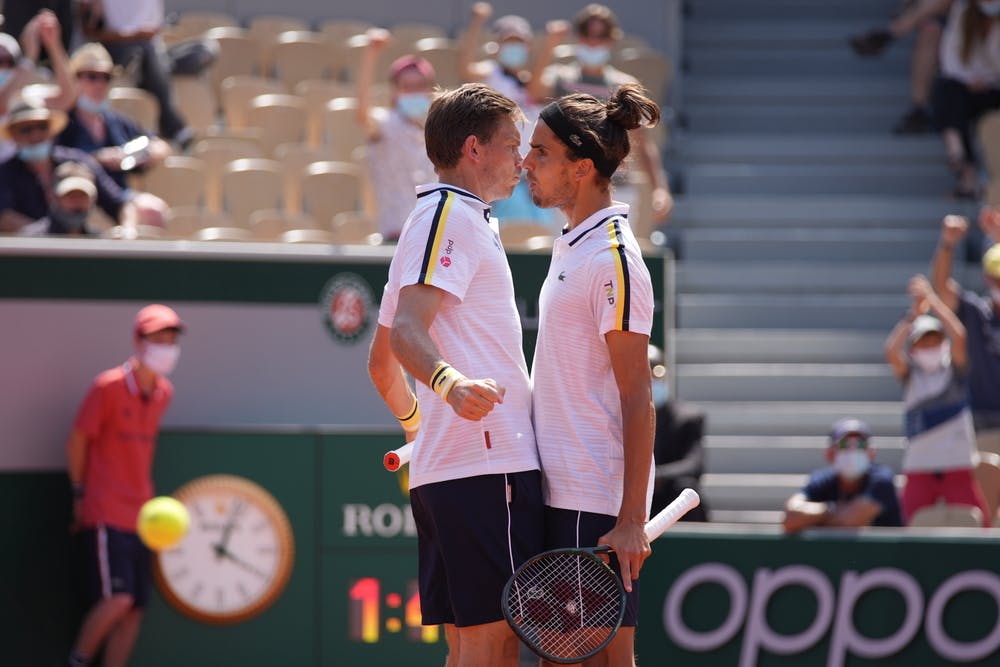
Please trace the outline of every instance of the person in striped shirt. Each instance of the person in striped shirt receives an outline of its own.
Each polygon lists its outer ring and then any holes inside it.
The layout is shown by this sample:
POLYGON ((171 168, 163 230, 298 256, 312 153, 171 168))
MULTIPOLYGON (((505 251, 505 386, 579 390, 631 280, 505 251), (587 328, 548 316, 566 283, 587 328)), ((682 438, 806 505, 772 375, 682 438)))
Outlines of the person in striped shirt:
POLYGON ((659 109, 638 84, 625 84, 604 101, 587 94, 567 95, 542 109, 524 165, 533 199, 538 206, 559 208, 569 221, 563 235, 555 240, 550 268, 540 293, 538 334, 532 371, 532 402, 534 423, 545 488, 546 549, 610 544, 629 597, 621 631, 595 660, 614 665, 634 665, 634 633, 637 620, 639 570, 651 550, 643 529, 649 514, 653 484, 653 410, 647 353, 653 317, 653 285, 628 221, 628 206, 612 200, 611 178, 629 152, 629 131, 659 121, 659 109))
POLYGON ((418 536, 420 606, 424 625, 445 624, 449 667, 516 666, 518 658, 518 640, 503 619, 500 601, 505 582, 520 564, 543 549, 541 476, 530 415, 530 390, 510 267, 488 202, 508 197, 521 177, 519 110, 513 101, 483 84, 471 83, 441 94, 432 102, 425 125, 425 143, 440 182, 417 187, 417 204, 405 223, 390 267, 368 362, 373 383, 414 444, 409 473, 411 506, 418 536), (417 380, 415 397, 407 382, 406 372, 417 380))

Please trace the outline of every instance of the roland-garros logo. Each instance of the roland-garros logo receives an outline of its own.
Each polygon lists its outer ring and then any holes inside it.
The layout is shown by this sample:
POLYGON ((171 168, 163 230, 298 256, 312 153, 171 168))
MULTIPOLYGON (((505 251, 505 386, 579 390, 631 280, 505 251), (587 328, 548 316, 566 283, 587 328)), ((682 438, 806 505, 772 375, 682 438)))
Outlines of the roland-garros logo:
POLYGON ((353 344, 367 332, 376 311, 375 302, 371 288, 364 279, 354 273, 339 273, 328 281, 321 292, 321 302, 323 310, 323 320, 331 334, 339 341, 353 344))

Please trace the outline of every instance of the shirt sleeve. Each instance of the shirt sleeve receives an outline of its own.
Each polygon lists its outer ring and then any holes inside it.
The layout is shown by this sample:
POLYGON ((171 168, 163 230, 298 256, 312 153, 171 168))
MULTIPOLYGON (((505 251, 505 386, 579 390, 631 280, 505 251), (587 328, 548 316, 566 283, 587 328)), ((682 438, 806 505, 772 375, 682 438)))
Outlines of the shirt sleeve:
POLYGON ((602 251, 591 263, 589 291, 598 324, 598 334, 602 336, 610 331, 626 331, 649 335, 652 329, 653 309, 653 296, 650 275, 641 256, 627 250, 623 243, 612 242, 608 249, 602 251))
POLYGON ((480 258, 478 235, 475 230, 465 229, 467 222, 459 219, 462 214, 456 193, 442 189, 439 193, 427 196, 439 196, 438 204, 424 216, 411 221, 411 227, 398 247, 393 262, 399 261, 399 290, 408 285, 419 284, 431 285, 446 292, 459 302, 463 300, 470 284, 478 269, 480 258))
POLYGON ((88 440, 94 440, 100 433, 101 427, 104 421, 105 401, 104 391, 101 386, 95 383, 90 388, 77 413, 73 428, 85 435, 88 440))
POLYGON ((837 500, 836 485, 836 473, 829 468, 825 468, 812 473, 806 485, 802 490, 802 492, 810 502, 830 502, 837 500))
POLYGON ((869 475, 868 482, 864 490, 864 495, 870 498, 879 504, 884 510, 896 505, 896 489, 891 474, 878 471, 869 475))

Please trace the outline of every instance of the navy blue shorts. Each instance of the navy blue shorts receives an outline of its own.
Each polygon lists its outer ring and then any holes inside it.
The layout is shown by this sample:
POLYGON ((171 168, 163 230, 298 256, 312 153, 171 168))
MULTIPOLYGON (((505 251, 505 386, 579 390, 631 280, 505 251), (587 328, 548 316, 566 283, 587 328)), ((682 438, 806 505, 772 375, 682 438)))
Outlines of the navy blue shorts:
MULTIPOLYGON (((599 538, 612 530, 618 519, 613 516, 545 506, 545 550, 568 548, 593 547, 597 545, 599 538)), ((631 593, 626 593, 626 607, 622 627, 633 627, 637 625, 639 602, 639 579, 634 579, 631 593)), ((615 573, 620 573, 617 557, 612 553, 610 559, 610 566, 615 573)))
POLYGON ((150 595, 152 578, 151 573, 151 553, 136 534, 108 527, 100 527, 80 531, 84 563, 86 593, 89 605, 116 594, 131 594, 136 608, 145 607, 150 595))
POLYGON ((424 625, 448 623, 461 627, 473 626, 502 620, 501 600, 503 588, 517 566, 543 550, 543 502, 540 470, 523 472, 478 476, 424 485, 410 491, 412 511, 417 529, 419 561, 419 589, 422 618, 424 625))

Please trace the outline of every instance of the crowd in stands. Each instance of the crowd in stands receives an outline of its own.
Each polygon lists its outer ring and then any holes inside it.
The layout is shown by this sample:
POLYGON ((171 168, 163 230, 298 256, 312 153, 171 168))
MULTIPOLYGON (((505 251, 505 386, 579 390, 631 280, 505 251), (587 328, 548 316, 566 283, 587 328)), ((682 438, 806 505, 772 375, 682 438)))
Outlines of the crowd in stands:
MULTIPOLYGON (((553 96, 578 89, 606 96, 615 86, 638 77, 663 100, 669 69, 668 60, 636 38, 626 39, 613 12, 600 5, 588 5, 574 20, 572 40, 568 21, 552 21, 539 39, 525 18, 509 14, 492 20, 493 6, 476 2, 462 34, 450 40, 440 25, 398 24, 387 30, 358 21, 332 19, 314 27, 295 17, 257 17, 242 27, 235 17, 213 12, 186 12, 168 23, 162 0, 75 2, 76 11, 42 9, 27 17, 22 6, 0 37, 0 233, 65 234, 58 207, 60 163, 73 162, 87 173, 95 191, 93 212, 74 234, 122 237, 368 243, 394 242, 412 205, 414 186, 437 179, 424 151, 423 122, 434 89, 480 80, 513 97, 525 112, 523 153, 539 108, 553 96)), ((672 201, 658 145, 663 136, 639 132, 636 168, 617 187, 645 217, 646 233, 669 215, 672 201)), ((513 241, 558 233, 563 223, 558 213, 535 207, 524 183, 510 200, 497 203, 495 213, 513 241)))

